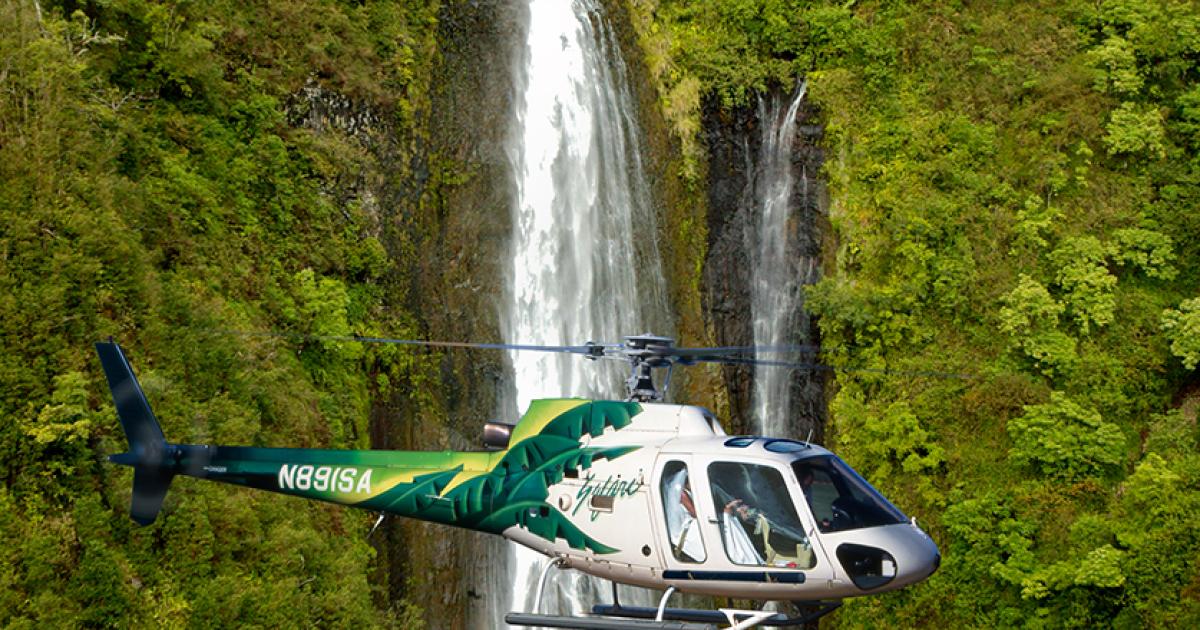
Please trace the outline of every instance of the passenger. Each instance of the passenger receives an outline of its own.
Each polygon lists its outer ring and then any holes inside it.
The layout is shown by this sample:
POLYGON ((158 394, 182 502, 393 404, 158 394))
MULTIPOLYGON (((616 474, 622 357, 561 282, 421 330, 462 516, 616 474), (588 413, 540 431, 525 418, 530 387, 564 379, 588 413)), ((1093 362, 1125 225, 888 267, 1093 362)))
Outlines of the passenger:
POLYGON ((664 497, 667 507, 668 533, 673 552, 678 560, 689 562, 702 562, 706 557, 700 534, 696 510, 686 467, 669 477, 664 486, 664 497))
POLYGON ((731 559, 735 564, 765 565, 794 568, 811 568, 815 562, 810 543, 804 535, 794 529, 773 523, 762 511, 748 505, 742 499, 733 499, 724 506, 723 541, 731 559))
POLYGON ((709 480, 715 504, 721 512, 721 537, 730 561, 740 565, 785 567, 790 568, 812 568, 816 559, 779 472, 763 466, 729 462, 712 464, 709 469, 709 480))
POLYGON ((741 499, 734 498, 724 506, 722 534, 724 543, 731 560, 736 564, 761 565, 765 563, 765 541, 762 536, 764 516, 757 510, 748 505, 741 499), (757 535, 751 536, 750 531, 757 535))

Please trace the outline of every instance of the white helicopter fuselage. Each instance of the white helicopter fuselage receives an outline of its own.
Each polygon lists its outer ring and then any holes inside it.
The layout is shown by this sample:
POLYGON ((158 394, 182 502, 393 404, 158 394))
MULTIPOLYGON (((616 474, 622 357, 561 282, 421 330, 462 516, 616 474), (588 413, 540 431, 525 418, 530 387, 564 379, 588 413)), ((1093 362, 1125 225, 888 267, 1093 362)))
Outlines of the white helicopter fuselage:
POLYGON ((562 538, 552 542, 514 525, 503 532, 506 537, 560 561, 560 565, 613 581, 659 589, 671 587, 684 592, 761 600, 821 600, 859 596, 897 589, 925 579, 935 571, 941 559, 934 541, 829 451, 808 443, 752 437, 729 438, 711 412, 695 406, 644 403, 630 425, 597 437, 583 436, 585 447, 637 446, 637 450, 612 460, 596 460, 589 468, 568 472, 561 482, 551 486, 547 503, 587 535, 617 551, 604 553, 570 547, 562 538), (688 510, 680 505, 680 478, 685 479, 692 504, 688 510), (771 503, 756 507, 755 500, 771 503))
MULTIPOLYGON (((332 450, 168 443, 121 347, 112 341, 95 344, 130 450, 109 456, 110 461, 134 468, 130 517, 143 526, 156 521, 173 478, 187 476, 502 535, 555 559, 553 564, 623 583, 667 590, 655 615, 663 620, 665 602, 673 590, 731 598, 818 603, 816 612, 774 622, 802 623, 833 611, 841 599, 897 589, 924 579, 937 569, 941 555, 931 539, 851 468, 826 449, 805 442, 749 436, 728 437, 714 416, 700 407, 658 404, 649 371, 680 360, 721 362, 722 349, 676 349, 661 337, 631 337, 620 349, 595 344, 565 349, 595 358, 617 352, 635 367, 626 401, 571 399, 534 400, 517 424, 487 423, 484 432, 485 451, 332 450)), ((562 619, 510 613, 537 626, 624 628, 627 621, 562 619)), ((733 624, 731 612, 685 611, 670 614, 682 620, 725 618, 733 624)), ((617 606, 614 589, 614 605, 594 607, 601 616, 639 616, 644 612, 617 606)))

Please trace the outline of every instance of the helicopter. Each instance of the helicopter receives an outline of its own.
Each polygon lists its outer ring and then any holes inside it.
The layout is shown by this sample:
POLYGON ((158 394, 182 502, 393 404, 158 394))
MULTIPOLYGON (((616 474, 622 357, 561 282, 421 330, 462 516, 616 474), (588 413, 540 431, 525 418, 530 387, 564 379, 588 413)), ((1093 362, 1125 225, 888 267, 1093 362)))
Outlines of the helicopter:
POLYGON ((130 449, 108 459, 134 469, 130 515, 141 526, 156 520, 173 477, 183 475, 365 509, 390 514, 499 535, 546 555, 533 612, 510 612, 505 619, 509 624, 561 628, 700 628, 725 623, 731 628, 797 626, 833 612, 845 598, 878 594, 918 583, 936 572, 942 556, 932 538, 834 453, 809 441, 726 434, 716 416, 700 406, 662 403, 673 366, 701 363, 758 364, 829 370, 821 365, 751 359, 742 355, 755 347, 682 348, 669 338, 648 334, 626 337, 624 343, 571 346, 538 346, 345 337, 349 341, 570 353, 590 359, 626 361, 630 366, 625 400, 534 399, 517 423, 486 422, 481 433, 484 450, 462 452, 296 449, 168 443, 120 345, 111 340, 95 344, 130 449), (541 591, 551 568, 577 570, 612 582, 612 604, 595 604, 590 617, 539 614, 541 591), (791 601, 807 612, 792 617, 768 610, 668 608, 668 598, 678 592, 757 601, 791 601), (624 606, 617 597, 617 583, 664 590, 657 607, 624 606), (657 388, 652 372, 667 369, 664 390, 657 388))

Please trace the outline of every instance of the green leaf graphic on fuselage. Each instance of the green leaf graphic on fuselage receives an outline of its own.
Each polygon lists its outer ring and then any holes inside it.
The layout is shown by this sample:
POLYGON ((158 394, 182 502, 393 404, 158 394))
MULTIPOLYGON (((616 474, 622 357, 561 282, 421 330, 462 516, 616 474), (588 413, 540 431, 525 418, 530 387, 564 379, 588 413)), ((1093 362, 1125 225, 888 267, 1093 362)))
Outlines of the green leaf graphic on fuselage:
POLYGON ((504 452, 490 469, 453 486, 454 481, 464 470, 463 465, 418 476, 408 483, 402 483, 358 505, 411 517, 500 534, 509 527, 518 526, 550 541, 562 538, 573 548, 605 553, 618 551, 587 536, 547 503, 549 487, 561 481, 566 469, 588 469, 598 457, 611 460, 635 450, 639 447, 584 448, 580 443, 584 434, 599 438, 609 426, 616 430, 627 427, 641 410, 640 404, 610 401, 591 401, 552 400, 534 402, 513 435, 520 436, 522 425, 528 422, 526 428, 543 423, 535 435, 526 434, 504 452), (561 410, 577 401, 576 406, 561 410), (558 413, 549 419, 545 414, 558 413))
POLYGON ((546 498, 549 492, 549 487, 561 481, 564 475, 564 470, 578 466, 585 469, 590 468, 592 461, 599 458, 603 458, 611 460, 640 448, 636 446, 631 447, 589 448, 560 453, 526 475, 516 483, 504 499, 505 503, 523 500, 538 500, 546 498))
POLYGON ((403 512, 415 512, 446 511, 444 518, 447 522, 457 520, 455 512, 448 504, 442 503, 441 492, 462 469, 461 465, 454 469, 416 477, 413 483, 387 493, 388 504, 384 509, 388 511, 403 512))

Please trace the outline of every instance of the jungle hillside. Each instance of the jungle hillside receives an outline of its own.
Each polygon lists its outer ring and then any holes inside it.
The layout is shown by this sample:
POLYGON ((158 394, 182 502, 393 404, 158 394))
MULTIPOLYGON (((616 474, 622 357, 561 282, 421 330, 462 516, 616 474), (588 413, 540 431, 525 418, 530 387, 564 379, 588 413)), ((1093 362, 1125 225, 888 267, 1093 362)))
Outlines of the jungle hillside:
MULTIPOLYGON (((0 7, 0 611, 4 627, 463 627, 466 592, 437 582, 427 544, 443 531, 408 525, 369 538, 374 514, 214 484, 177 480, 156 523, 140 528, 128 518, 132 473, 106 461, 127 448, 92 343, 111 337, 123 344, 170 441, 323 448, 461 448, 493 401, 502 360, 467 363, 461 355, 331 341, 346 334, 495 342, 493 253, 508 232, 485 145, 456 134, 466 117, 496 128, 499 114, 456 109, 458 94, 490 92, 453 71, 499 28, 478 12, 505 2, 288 0, 273 3, 7 0, 0 7)), ((760 96, 805 82, 821 135, 828 228, 821 280, 805 293, 828 365, 844 368, 828 380, 825 442, 934 536, 944 560, 931 579, 898 592, 853 600, 820 623, 827 627, 1200 627, 1200 4, 1189 0, 1100 0, 960 2, 745 0, 609 0, 603 3, 639 75, 651 159, 661 178, 659 242, 681 344, 713 346, 712 295, 705 294, 706 226, 728 209, 709 203, 710 119, 753 108, 760 96)), ((712 375, 688 379, 682 396, 729 414, 729 394, 712 375)))

